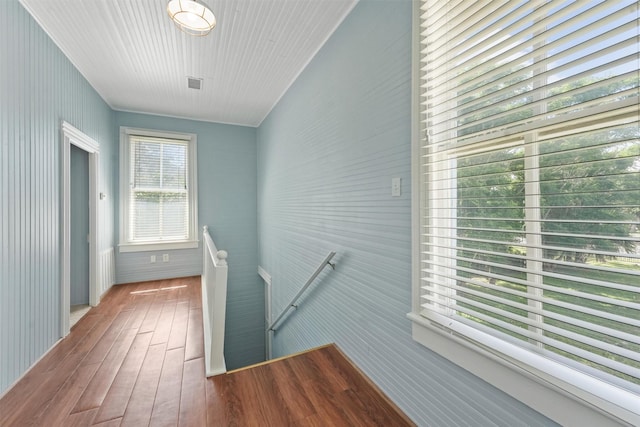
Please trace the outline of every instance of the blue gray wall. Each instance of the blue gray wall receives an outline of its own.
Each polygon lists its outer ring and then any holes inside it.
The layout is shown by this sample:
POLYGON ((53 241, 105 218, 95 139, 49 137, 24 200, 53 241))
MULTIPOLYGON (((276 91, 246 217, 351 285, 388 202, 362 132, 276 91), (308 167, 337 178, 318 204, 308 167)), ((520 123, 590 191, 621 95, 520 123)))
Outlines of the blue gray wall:
POLYGON ((453 425, 549 425, 549 421, 527 407, 414 342, 411 337, 411 325, 405 314, 411 310, 410 131, 411 109, 411 2, 361 0, 258 129, 258 199, 259 263, 272 277, 273 294, 272 311, 278 314, 329 251, 336 250, 336 271, 325 270, 294 312, 280 326, 274 336, 274 357, 335 341, 417 424, 438 426, 453 425), (391 177, 402 178, 402 196, 391 197, 391 177))
MULTIPOLYGON (((1 220, 0 238, 0 394, 6 389, 56 342, 60 335, 60 211, 61 205, 60 180, 61 122, 65 120, 95 140, 100 144, 100 191, 114 195, 113 166, 117 149, 113 132, 112 111, 16 0, 0 0, 0 215, 1 220)), ((102 250, 113 246, 113 197, 99 203, 102 250)))
MULTIPOLYGON (((411 5, 409 1, 361 1, 257 131, 253 129, 126 113, 113 113, 16 0, 0 0, 0 230, 0 394, 57 340, 59 329, 60 122, 64 119, 100 143, 101 159, 100 190, 109 196, 100 202, 102 250, 116 245, 115 217, 118 129, 121 125, 198 133, 199 149, 199 225, 209 224, 216 243, 230 254, 227 349, 234 368, 262 359, 262 289, 255 274, 258 262, 271 274, 274 290, 273 310, 277 314, 330 249, 338 251, 336 272, 325 271, 294 313, 279 328, 274 341, 275 355, 282 355, 334 341, 420 425, 547 425, 548 420, 413 342, 406 314, 410 309, 410 132, 410 47, 411 5), (402 197, 391 198, 391 177, 403 178, 402 197), (255 249, 256 234, 259 238, 259 255, 255 249)), ((154 270, 135 272, 135 257, 118 257, 118 281, 148 280, 154 270)))
POLYGON ((70 305, 89 304, 89 246, 87 237, 89 229, 89 156, 87 152, 71 144, 70 151, 70 222, 71 226, 70 233, 70 305))
MULTIPOLYGON (((116 133, 123 126, 197 134, 198 208, 199 227, 208 225, 210 233, 218 248, 227 250, 229 268, 225 349, 227 368, 232 369, 259 362, 264 360, 264 291, 257 274, 256 161, 256 128, 245 127, 140 114, 115 112, 116 133)), ((139 281, 201 274, 202 264, 202 248, 190 250, 120 253, 116 250, 117 283, 126 283, 139 281), (161 253, 169 253, 169 263, 161 263, 161 253), (158 262, 151 264, 149 257, 156 253, 158 262)))

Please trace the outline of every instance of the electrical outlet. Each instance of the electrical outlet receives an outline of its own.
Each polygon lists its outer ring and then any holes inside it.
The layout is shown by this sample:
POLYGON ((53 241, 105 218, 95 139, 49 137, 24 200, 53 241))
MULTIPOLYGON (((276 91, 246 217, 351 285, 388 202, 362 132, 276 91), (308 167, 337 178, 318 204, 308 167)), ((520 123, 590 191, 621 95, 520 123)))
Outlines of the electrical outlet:
POLYGON ((393 178, 392 179, 392 197, 397 197, 401 196, 401 178, 399 177, 395 177, 393 178))
POLYGON ((151 255, 150 258, 150 263, 155 263, 156 261, 156 255, 151 255))
POLYGON ((168 262, 169 260, 169 254, 163 254, 162 258, 163 262, 168 262))

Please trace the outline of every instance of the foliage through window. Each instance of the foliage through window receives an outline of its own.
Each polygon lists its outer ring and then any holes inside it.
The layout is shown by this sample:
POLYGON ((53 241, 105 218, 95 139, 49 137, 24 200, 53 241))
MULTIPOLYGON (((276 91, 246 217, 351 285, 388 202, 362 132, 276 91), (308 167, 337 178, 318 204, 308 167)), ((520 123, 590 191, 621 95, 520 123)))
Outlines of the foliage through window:
POLYGON ((518 1, 456 2, 424 0, 421 9, 420 80, 421 84, 420 241, 420 314, 446 328, 460 323, 640 396, 640 170, 638 10, 637 1, 518 1))

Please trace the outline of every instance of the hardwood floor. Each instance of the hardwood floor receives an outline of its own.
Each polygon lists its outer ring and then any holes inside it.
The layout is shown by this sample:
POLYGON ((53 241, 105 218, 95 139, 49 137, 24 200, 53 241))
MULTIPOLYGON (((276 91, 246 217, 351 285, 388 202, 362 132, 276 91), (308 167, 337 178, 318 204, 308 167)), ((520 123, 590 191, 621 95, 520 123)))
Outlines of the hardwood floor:
POLYGON ((204 373, 200 277, 186 278, 115 286, 106 295, 99 306, 94 308, 73 327, 69 336, 60 342, 17 383, 0 401, 0 426, 268 426, 408 426, 413 424, 363 376, 350 363, 335 346, 328 346, 280 360, 206 379, 204 373))
POLYGON ((206 383, 208 400, 207 415, 210 425, 239 426, 414 426, 412 422, 357 369, 335 345, 329 345, 298 354, 211 378, 206 383))

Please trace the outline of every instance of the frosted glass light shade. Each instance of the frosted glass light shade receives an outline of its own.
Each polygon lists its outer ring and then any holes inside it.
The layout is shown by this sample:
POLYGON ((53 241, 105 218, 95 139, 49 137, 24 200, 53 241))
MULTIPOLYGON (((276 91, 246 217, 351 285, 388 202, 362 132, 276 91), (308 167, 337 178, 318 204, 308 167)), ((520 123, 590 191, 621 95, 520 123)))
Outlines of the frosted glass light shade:
POLYGON ((192 35, 203 36, 208 34, 216 25, 216 19, 213 13, 205 4, 200 1, 194 0, 170 0, 167 5, 167 12, 172 20, 185 32, 192 35))

